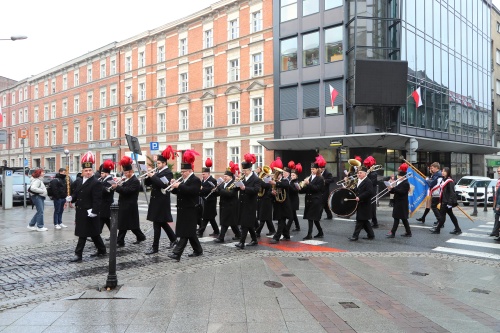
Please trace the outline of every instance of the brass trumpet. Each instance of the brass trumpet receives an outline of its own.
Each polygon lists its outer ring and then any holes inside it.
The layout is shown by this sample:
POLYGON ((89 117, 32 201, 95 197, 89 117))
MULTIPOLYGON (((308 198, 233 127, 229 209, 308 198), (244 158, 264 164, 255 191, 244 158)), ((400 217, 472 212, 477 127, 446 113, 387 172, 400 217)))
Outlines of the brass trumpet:
POLYGON ((242 173, 240 176, 240 177, 235 178, 234 182, 230 185, 226 187, 226 190, 231 190, 235 187, 235 183, 239 181, 245 177, 242 173))
MULTIPOLYGON (((259 178, 262 179, 263 179, 271 175, 271 168, 269 167, 270 166, 264 165, 262 169, 263 171, 259 174, 259 178)), ((262 197, 265 193, 265 188, 261 188, 258 193, 258 197, 262 197)))
POLYGON ((152 173, 157 172, 158 168, 155 168, 155 169, 148 171, 143 174, 138 176, 137 178, 140 180, 142 180, 144 178, 149 177, 149 174, 152 173))
POLYGON ((183 179, 182 175, 181 178, 180 176, 177 180, 176 179, 174 183, 170 184, 167 188, 161 189, 161 192, 164 194, 166 194, 167 191, 170 192, 173 190, 172 185, 175 184, 180 183, 183 179))
MULTIPOLYGON (((283 203, 286 199, 286 191, 283 189, 278 187, 277 188, 275 184, 273 185, 272 186, 272 190, 276 193, 275 196, 275 200, 279 203, 283 203)), ((273 181, 276 182, 278 181, 279 175, 285 170, 275 167, 275 173, 273 177, 273 181)))

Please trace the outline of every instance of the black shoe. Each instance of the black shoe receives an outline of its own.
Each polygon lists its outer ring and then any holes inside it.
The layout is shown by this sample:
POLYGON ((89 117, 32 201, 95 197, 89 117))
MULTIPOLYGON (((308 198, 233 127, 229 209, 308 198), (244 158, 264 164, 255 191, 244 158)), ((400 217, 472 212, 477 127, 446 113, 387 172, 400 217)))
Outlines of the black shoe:
POLYGON ((119 247, 120 248, 125 246, 125 244, 123 243, 117 243, 117 247, 119 247))
POLYGON ((291 231, 301 231, 301 229, 299 228, 295 228, 291 231))
POLYGON ((499 234, 491 233, 488 235, 494 237, 499 237, 499 234))
POLYGON ((259 243, 255 240, 253 240, 249 243, 245 245, 248 246, 257 246, 258 244, 259 243))
POLYGON ((358 241, 358 238, 356 237, 349 237, 348 239, 351 241, 358 241))
POLYGON ((436 221, 432 224, 435 226, 439 225, 438 224, 438 221, 436 221))
POLYGON ((402 236, 400 237, 412 237, 412 234, 410 233, 405 233, 400 235, 402 236))
POLYGON ((215 243, 223 243, 226 241, 224 239, 216 238, 214 240, 215 243))
POLYGON ((326 218, 324 219, 326 220, 333 220, 333 216, 331 216, 326 218))
POLYGON ((203 237, 203 233, 201 233, 197 232, 196 235, 198 237, 203 237))
POLYGON ((238 243, 234 245, 236 246, 235 247, 239 248, 240 249, 244 249, 245 248, 245 244, 243 243, 238 243))
POLYGON ((386 238, 395 238, 395 234, 391 232, 390 231, 387 235, 386 233, 386 238))
POLYGON ((456 230, 456 229, 452 231, 451 230, 450 234, 458 235, 462 234, 462 231, 460 230, 456 230))
POLYGON ((146 238, 145 236, 144 238, 140 239, 138 239, 134 242, 131 244, 139 244, 147 239, 146 238))
POLYGON ((379 228, 378 222, 377 224, 373 224, 371 225, 373 229, 374 228, 376 228, 374 229, 379 228))
POLYGON ((500 241, 500 237, 498 237, 493 240, 497 241, 500 241))
POLYGON ((168 247, 168 249, 171 249, 175 247, 178 241, 176 240, 172 242, 171 241, 168 247))
POLYGON ((232 237, 232 240, 238 240, 242 237, 240 236, 236 236, 232 237))
POLYGON ((175 260, 179 262, 181 257, 180 255, 173 253, 172 253, 168 255, 168 257, 175 260))
POLYGON ((372 240, 376 237, 372 236, 370 237, 368 236, 364 237, 361 238, 363 239, 368 240, 372 240))
POLYGON ((98 251, 89 255, 91 256, 89 257, 99 257, 104 256, 108 253, 104 252, 100 252, 98 251))
POLYGON ((269 243, 272 244, 278 244, 279 242, 279 240, 277 240, 273 238, 274 239, 271 239, 269 243))
POLYGON ((319 233, 312 238, 323 238, 324 236, 324 234, 323 233, 319 233))
POLYGON ((188 254, 188 257, 197 257, 203 255, 203 252, 199 253, 194 252, 190 254, 188 254))
POLYGON ((159 252, 158 249, 151 248, 151 249, 144 253, 147 255, 149 255, 154 254, 159 252))
POLYGON ((80 256, 75 255, 72 259, 68 260, 71 262, 82 262, 82 257, 80 256))
POLYGON ((290 241, 291 240, 290 237, 284 237, 283 240, 286 241, 290 241))
POLYGON ((423 223, 425 223, 425 218, 418 218, 415 220, 423 223))
POLYGON ((215 232, 210 234, 208 235, 210 236, 219 236, 219 232, 215 232))
POLYGON ((272 236, 277 232, 268 232, 270 233, 266 233, 266 236, 272 236))
POLYGON ((436 228, 432 228, 434 229, 431 229, 431 234, 440 234, 440 230, 436 228))
POLYGON ((313 240, 312 235, 309 234, 307 235, 302 239, 305 240, 312 240, 312 238, 313 240))

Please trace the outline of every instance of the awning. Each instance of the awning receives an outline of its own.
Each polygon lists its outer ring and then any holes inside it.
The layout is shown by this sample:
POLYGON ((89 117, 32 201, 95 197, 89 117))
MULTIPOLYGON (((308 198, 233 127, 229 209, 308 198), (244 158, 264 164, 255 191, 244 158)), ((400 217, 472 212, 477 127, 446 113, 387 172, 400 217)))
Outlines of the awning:
POLYGON ((354 148, 373 147, 400 150, 406 150, 406 143, 411 137, 418 141, 418 151, 433 152, 449 152, 479 154, 494 154, 500 151, 500 148, 476 144, 456 142, 433 138, 415 137, 407 135, 392 133, 374 133, 372 134, 359 134, 332 136, 310 137, 264 140, 258 141, 261 145, 270 150, 309 150, 329 148, 332 141, 337 141, 342 140, 343 147, 354 148))

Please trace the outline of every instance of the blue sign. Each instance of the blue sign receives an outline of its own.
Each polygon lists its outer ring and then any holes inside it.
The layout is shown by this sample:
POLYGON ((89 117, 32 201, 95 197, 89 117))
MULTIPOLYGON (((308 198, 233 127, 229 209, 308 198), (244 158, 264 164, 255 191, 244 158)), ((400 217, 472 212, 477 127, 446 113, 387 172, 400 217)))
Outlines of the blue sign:
POLYGON ((150 142, 150 150, 154 151, 159 150, 159 142, 150 142))
POLYGON ((6 170, 5 173, 6 171, 6 176, 12 176, 12 170, 6 170))
POLYGON ((24 166, 28 166, 28 161, 26 158, 24 161, 24 166))

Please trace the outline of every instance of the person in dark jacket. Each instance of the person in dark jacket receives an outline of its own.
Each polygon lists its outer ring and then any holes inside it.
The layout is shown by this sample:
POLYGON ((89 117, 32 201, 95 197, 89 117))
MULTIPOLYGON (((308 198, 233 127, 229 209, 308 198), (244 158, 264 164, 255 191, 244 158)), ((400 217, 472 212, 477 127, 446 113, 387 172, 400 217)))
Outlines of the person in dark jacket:
POLYGON ((267 226, 268 232, 265 236, 275 235, 276 230, 272 221, 273 219, 273 196, 271 192, 271 184, 266 182, 262 179, 259 178, 261 189, 258 194, 257 198, 258 214, 258 218, 260 222, 256 230, 257 236, 259 238, 265 224, 267 226))
POLYGON ((241 238, 241 234, 238 225, 238 220, 234 217, 238 215, 238 193, 237 189, 230 186, 233 184, 234 180, 233 174, 231 170, 227 170, 223 175, 224 182, 218 186, 216 191, 214 194, 220 197, 219 204, 219 216, 221 228, 219 236, 213 240, 217 243, 224 243, 225 241, 224 236, 230 226, 234 234, 233 240, 237 240, 241 238))
POLYGON ((75 236, 78 236, 78 242, 75 251, 75 255, 69 262, 81 262, 84 247, 86 243, 87 237, 90 237, 98 250, 90 256, 104 256, 106 253, 106 248, 100 235, 101 233, 100 216, 99 218, 102 198, 102 184, 93 176, 93 165, 95 158, 91 152, 87 152, 81 159, 82 163, 82 181, 78 183, 73 194, 65 199, 74 203, 76 207, 75 218, 75 236))
POLYGON ((431 229, 431 234, 440 234, 440 230, 445 222, 447 213, 455 227, 455 229, 449 233, 451 234, 460 235, 462 232, 459 225, 456 217, 453 212, 452 208, 458 206, 456 194, 454 188, 455 184, 452 178, 450 168, 444 167, 441 172, 442 174, 443 180, 440 186, 441 187, 440 204, 439 213, 440 211, 440 219, 438 220, 438 224, 435 228, 431 229))
POLYGON ((408 166, 405 162, 400 167, 398 171, 398 179, 392 183, 388 186, 389 192, 394 194, 394 203, 392 216, 394 220, 393 226, 390 232, 385 236, 389 238, 394 238, 399 225, 400 219, 402 220, 406 232, 400 236, 407 237, 411 237, 412 233, 408 221, 409 213, 409 209, 408 196, 410 189, 410 185, 406 177, 408 166))
POLYGON ((170 242, 168 248, 172 249, 175 245, 177 241, 177 236, 169 224, 173 222, 173 218, 171 212, 171 207, 170 192, 164 190, 164 194, 161 189, 166 189, 172 180, 174 175, 168 166, 168 159, 174 158, 175 154, 169 145, 157 158, 156 164, 157 170, 156 172, 149 171, 147 176, 144 182, 146 186, 151 186, 151 193, 147 216, 147 220, 152 221, 154 234, 152 246, 145 254, 150 255, 158 252, 162 228, 165 232, 170 242))
POLYGON ((281 170, 275 168, 275 173, 273 178, 270 182, 273 187, 272 193, 274 198, 273 207, 273 220, 278 220, 278 229, 270 243, 278 243, 283 234, 284 240, 290 240, 290 232, 286 225, 287 219, 292 219, 292 210, 291 201, 289 196, 290 190, 290 182, 289 175, 291 170, 287 167, 281 170))
POLYGON ((120 161, 125 179, 120 185, 114 183, 112 187, 119 196, 118 202, 119 206, 118 211, 118 228, 117 247, 125 247, 125 237, 128 230, 131 230, 136 235, 137 239, 133 244, 138 244, 141 242, 146 240, 146 237, 141 230, 140 226, 138 204, 138 197, 141 190, 141 185, 132 168, 132 159, 125 155, 120 161))
POLYGON ((303 218, 308 220, 308 230, 307 234, 302 240, 309 240, 313 239, 312 233, 314 224, 318 230, 318 234, 314 238, 323 238, 323 231, 320 222, 323 209, 323 201, 324 181, 320 174, 320 165, 317 158, 316 162, 311 164, 311 175, 304 180, 304 186, 298 193, 305 193, 305 206, 303 218))
POLYGON ((299 191, 296 184, 299 184, 298 178, 298 174, 302 172, 302 167, 300 163, 297 164, 293 166, 295 167, 291 169, 290 180, 290 184, 289 195, 291 203, 292 209, 292 217, 287 223, 287 229, 293 231, 300 231, 300 226, 299 221, 297 215, 297 211, 299 208, 300 201, 299 198, 299 191), (291 227, 294 222, 296 227, 292 230, 291 227))
MULTIPOLYGON (((494 204, 493 208, 495 212, 494 224, 493 227, 492 232, 488 235, 491 236, 498 237, 494 240, 499 241, 500 241, 499 233, 500 229, 500 221, 499 223, 500 215, 500 181, 498 181, 496 185, 494 200, 494 204)), ((496 169, 498 174, 499 173, 500 175, 500 167, 496 169)))
POLYGON ((217 195, 212 195, 208 196, 211 191, 218 185, 216 179, 210 175, 210 169, 212 165, 212 161, 209 157, 205 162, 205 168, 202 169, 202 176, 200 196, 203 201, 203 210, 202 221, 200 227, 197 232, 198 236, 202 237, 208 223, 210 223, 212 227, 213 231, 209 236, 219 236, 219 228, 215 219, 217 215, 217 195))
POLYGON ((64 168, 60 168, 59 171, 51 181, 50 180, 49 186, 52 194, 52 198, 54 206, 53 220, 55 228, 56 229, 66 228, 67 226, 62 223, 62 217, 66 203, 66 198, 69 194, 67 190, 66 169, 64 168))
MULTIPOLYGON (((367 175, 368 179, 372 182, 372 186, 374 195, 378 194, 377 193, 378 175, 376 171, 370 169, 376 164, 376 159, 372 157, 374 156, 368 156, 363 162, 364 165, 367 169, 368 173, 367 175)), ((377 208, 377 204, 375 200, 371 205, 371 224, 372 228, 377 228, 379 227, 376 213, 377 208)))
POLYGON ((326 216, 326 220, 332 220, 333 216, 328 204, 328 200, 331 190, 331 184, 334 183, 334 178, 331 172, 330 172, 325 168, 320 168, 321 176, 323 177, 325 184, 323 192, 323 209, 326 213, 327 217, 326 216))
POLYGON ((101 233, 105 224, 108 228, 108 230, 111 230, 110 223, 111 212, 111 208, 110 208, 114 201, 114 190, 112 189, 110 181, 113 181, 113 178, 110 174, 114 167, 114 162, 110 160, 106 160, 100 167, 101 171, 99 181, 103 184, 102 200, 100 212, 101 233))
POLYGON ((186 246, 188 241, 193 249, 192 253, 187 256, 191 257, 195 257, 203 255, 203 250, 196 234, 197 222, 201 214, 199 211, 199 196, 201 185, 200 179, 193 174, 193 166, 195 159, 195 152, 191 150, 185 150, 183 157, 183 163, 181 163, 181 167, 182 181, 172 183, 172 193, 177 195, 177 216, 175 232, 179 240, 172 253, 167 256, 170 258, 179 261, 186 246))
POLYGON ((437 162, 435 162, 430 165, 429 169, 432 175, 425 180, 429 186, 429 192, 431 197, 430 200, 430 209, 426 208, 422 217, 415 219, 420 222, 425 223, 425 218, 429 211, 432 210, 435 216, 436 220, 435 224, 436 226, 440 218, 440 212, 437 207, 439 203, 440 197, 440 185, 443 180, 442 174, 440 170, 440 164, 437 162))
POLYGON ((371 240, 375 238, 373 230, 369 221, 371 217, 372 207, 371 200, 374 194, 373 191, 373 185, 371 181, 367 178, 367 168, 364 166, 360 166, 357 171, 358 179, 357 186, 354 190, 358 204, 356 214, 356 222, 355 229, 352 236, 347 239, 353 241, 357 241, 359 236, 360 231, 363 229, 367 232, 367 236, 363 238, 366 239, 371 240))

